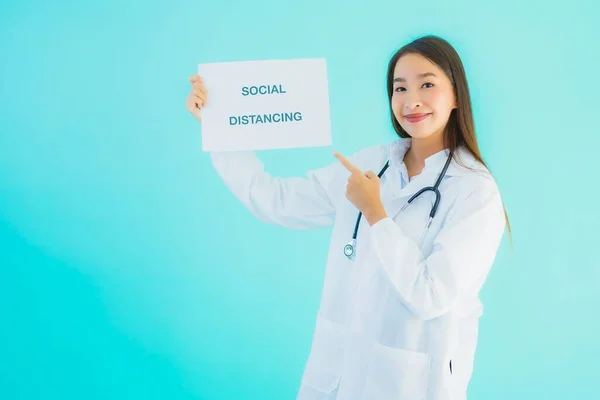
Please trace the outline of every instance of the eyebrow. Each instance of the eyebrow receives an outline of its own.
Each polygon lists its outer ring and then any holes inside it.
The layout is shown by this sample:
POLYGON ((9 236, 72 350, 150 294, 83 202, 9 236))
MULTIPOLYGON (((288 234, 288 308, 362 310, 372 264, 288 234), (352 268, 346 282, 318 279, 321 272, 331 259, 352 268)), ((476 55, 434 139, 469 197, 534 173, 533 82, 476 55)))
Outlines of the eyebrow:
MULTIPOLYGON (((430 72, 424 72, 426 73, 419 74, 418 77, 420 78, 424 78, 430 76, 437 77, 434 73, 430 72)), ((396 77, 398 78, 394 78, 393 82, 406 82, 406 79, 401 77, 396 77)))

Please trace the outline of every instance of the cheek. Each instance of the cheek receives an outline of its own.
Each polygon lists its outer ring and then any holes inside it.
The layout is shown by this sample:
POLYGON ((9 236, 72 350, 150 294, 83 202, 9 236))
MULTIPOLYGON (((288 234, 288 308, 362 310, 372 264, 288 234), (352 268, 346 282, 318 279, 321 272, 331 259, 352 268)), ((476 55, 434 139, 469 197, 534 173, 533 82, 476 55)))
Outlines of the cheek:
POLYGON ((426 94, 425 99, 429 106, 433 108, 439 108, 440 104, 443 102, 443 92, 442 92, 438 90, 431 90, 426 94))
POLYGON ((391 107, 396 118, 399 119, 402 117, 403 113, 404 101, 403 103, 402 96, 394 95, 391 100, 391 107))
POLYGON ((434 90, 427 93, 427 97, 426 101, 430 107, 439 113, 444 114, 448 113, 452 107, 452 94, 446 91, 442 90, 434 90))

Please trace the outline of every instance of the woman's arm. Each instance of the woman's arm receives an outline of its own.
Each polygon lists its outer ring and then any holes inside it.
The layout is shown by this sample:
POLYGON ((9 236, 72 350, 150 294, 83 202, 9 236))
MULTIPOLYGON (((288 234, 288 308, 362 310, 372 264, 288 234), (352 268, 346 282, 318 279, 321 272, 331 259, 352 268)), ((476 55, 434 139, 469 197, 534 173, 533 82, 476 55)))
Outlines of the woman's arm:
POLYGON ((277 178, 266 172, 263 164, 253 151, 241 151, 239 152, 212 152, 211 156, 214 167, 227 186, 236 197, 256 217, 263 222, 287 227, 295 229, 306 229, 330 226, 333 222, 335 214, 335 199, 340 189, 340 173, 344 170, 337 161, 325 167, 308 171, 305 177, 277 178))
POLYGON ((388 217, 376 222, 372 227, 372 240, 378 258, 389 279, 406 305, 421 319, 431 319, 443 314, 451 308, 456 300, 469 289, 472 284, 485 278, 494 261, 505 227, 505 222, 501 198, 495 183, 490 178, 483 178, 477 181, 477 187, 465 196, 458 199, 445 224, 435 239, 431 255, 425 258, 417 245, 405 235, 402 228, 388 217))

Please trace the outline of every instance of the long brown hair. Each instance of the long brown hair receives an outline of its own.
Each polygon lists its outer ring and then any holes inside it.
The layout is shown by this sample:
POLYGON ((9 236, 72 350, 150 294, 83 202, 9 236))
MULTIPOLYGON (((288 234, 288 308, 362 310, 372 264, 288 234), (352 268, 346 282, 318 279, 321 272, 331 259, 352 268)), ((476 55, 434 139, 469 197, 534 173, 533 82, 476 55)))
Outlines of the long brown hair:
MULTIPOLYGON (((445 131, 444 138, 445 146, 450 149, 451 153, 458 160, 456 149, 460 147, 464 148, 479 162, 489 169, 482 157, 478 144, 476 135, 469 88, 463 64, 457 52, 449 42, 435 35, 427 35, 416 39, 399 49, 392 57, 389 62, 387 74, 387 88, 392 124, 395 131, 401 138, 410 138, 410 136, 397 121, 391 108, 391 101, 393 94, 393 86, 394 72, 397 61, 404 55, 412 53, 421 55, 429 60, 443 70, 450 80, 454 89, 456 100, 457 108, 452 110, 445 131)), ((506 209, 504 209, 506 224, 509 236, 512 243, 512 234, 506 209)))

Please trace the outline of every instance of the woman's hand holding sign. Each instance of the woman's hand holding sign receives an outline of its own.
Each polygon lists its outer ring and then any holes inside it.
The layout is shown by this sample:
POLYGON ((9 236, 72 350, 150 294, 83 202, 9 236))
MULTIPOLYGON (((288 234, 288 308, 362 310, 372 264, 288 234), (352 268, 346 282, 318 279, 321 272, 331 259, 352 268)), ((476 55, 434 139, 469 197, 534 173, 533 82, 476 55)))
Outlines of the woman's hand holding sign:
POLYGON ((337 152, 332 153, 350 173, 351 172, 346 188, 346 196, 362 213, 371 226, 382 219, 387 217, 387 214, 382 203, 380 195, 380 178, 372 171, 363 172, 361 169, 354 165, 346 158, 337 152))
POLYGON ((186 100, 186 108, 200 123, 201 119, 201 110, 206 102, 207 96, 207 91, 204 85, 203 78, 196 74, 189 77, 189 81, 192 86, 189 94, 186 100))

